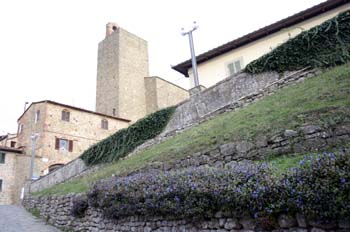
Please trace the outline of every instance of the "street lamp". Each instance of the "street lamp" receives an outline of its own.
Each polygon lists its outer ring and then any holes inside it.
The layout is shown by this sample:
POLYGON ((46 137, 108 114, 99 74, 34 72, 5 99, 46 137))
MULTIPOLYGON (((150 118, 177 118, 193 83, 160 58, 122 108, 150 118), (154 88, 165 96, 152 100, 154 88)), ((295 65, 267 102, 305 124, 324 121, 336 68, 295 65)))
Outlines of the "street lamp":
POLYGON ((36 141, 39 135, 40 134, 34 133, 36 134, 32 133, 31 137, 30 135, 31 141, 31 160, 30 171, 29 176, 32 181, 34 178, 33 173, 34 175, 34 167, 35 155, 35 151, 36 141))
POLYGON ((182 33, 180 33, 184 36, 188 35, 189 39, 190 48, 191 54, 192 66, 194 78, 194 81, 195 87, 199 86, 199 81, 198 76, 197 65, 195 53, 194 48, 192 32, 196 30, 198 27, 198 25, 196 25, 196 21, 194 21, 191 29, 187 31, 184 31, 184 28, 180 29, 182 30, 182 33))

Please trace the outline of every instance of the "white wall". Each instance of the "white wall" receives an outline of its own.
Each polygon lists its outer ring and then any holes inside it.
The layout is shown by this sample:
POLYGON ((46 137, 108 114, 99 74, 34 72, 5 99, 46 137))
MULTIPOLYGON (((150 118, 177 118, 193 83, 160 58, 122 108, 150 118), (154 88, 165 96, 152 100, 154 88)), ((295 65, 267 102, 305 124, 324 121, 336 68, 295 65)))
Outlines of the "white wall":
MULTIPOLYGON (((267 53, 280 44, 287 41, 290 37, 294 37, 304 30, 307 30, 315 26, 320 24, 329 19, 336 16, 340 12, 350 9, 350 4, 347 4, 305 21, 288 28, 287 28, 251 43, 214 58, 198 65, 199 84, 204 86, 209 87, 229 76, 226 65, 234 60, 239 59, 243 60, 242 68, 243 68, 252 61, 267 53)), ((190 68, 189 72, 191 89, 194 87, 194 81, 192 71, 190 68)))

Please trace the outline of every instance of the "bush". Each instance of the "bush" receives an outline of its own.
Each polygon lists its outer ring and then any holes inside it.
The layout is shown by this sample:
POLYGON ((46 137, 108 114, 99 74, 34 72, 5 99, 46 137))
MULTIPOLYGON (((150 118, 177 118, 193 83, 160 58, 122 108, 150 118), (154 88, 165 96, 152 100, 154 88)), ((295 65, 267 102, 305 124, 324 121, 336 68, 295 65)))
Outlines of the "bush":
POLYGON ((81 218, 85 216, 85 211, 87 210, 88 206, 88 202, 86 198, 82 197, 83 198, 77 198, 73 200, 73 206, 71 210, 71 215, 78 218, 81 218))
POLYGON ((343 64, 350 60, 350 11, 346 11, 316 27, 303 32, 279 46, 269 53, 264 55, 246 66, 245 72, 253 73, 259 73, 269 71, 275 71, 280 72, 296 70, 309 66, 314 68, 321 67, 321 68, 330 67, 343 64))
POLYGON ((94 145, 88 149, 81 155, 81 159, 88 165, 94 165, 100 163, 107 163, 112 162, 124 157, 134 149, 143 143, 147 140, 153 138, 161 133, 161 132, 167 124, 172 114, 175 110, 175 107, 170 107, 161 110, 149 115, 146 117, 139 120, 125 129, 121 129, 114 134, 94 145))
POLYGON ((350 218, 350 157, 343 154, 336 155, 332 153, 325 153, 321 156, 311 156, 302 160, 299 167, 293 170, 284 180, 281 186, 285 188, 290 195, 290 202, 287 202, 291 210, 296 211, 300 211, 304 214, 314 218, 324 219, 324 220, 340 218, 350 218))
POLYGON ((266 164, 255 164, 248 162, 232 165, 226 168, 220 169, 206 167, 185 169, 181 171, 140 173, 125 177, 115 178, 95 185, 93 189, 88 195, 90 206, 102 209, 104 216, 115 219, 135 215, 158 216, 169 216, 175 218, 204 218, 211 217, 218 211, 228 211, 237 215, 248 213, 255 217, 267 217, 282 213, 294 213, 299 212, 312 217, 312 216, 327 220, 350 217, 350 151, 346 150, 333 154, 321 154, 308 157, 300 162, 300 166, 292 170, 282 178, 277 179, 266 164))
POLYGON ((250 193, 256 179, 265 180, 268 175, 263 175, 267 170, 265 165, 257 166, 250 163, 244 164, 237 164, 228 169, 200 168, 192 168, 180 171, 172 172, 156 172, 135 174, 131 176, 112 180, 96 186, 88 195, 91 206, 101 208, 105 212, 105 216, 115 218, 136 215, 171 215, 176 218, 185 217, 210 217, 225 205, 225 208, 229 209, 233 208, 237 211, 246 209, 246 205, 251 203, 245 195, 250 193))

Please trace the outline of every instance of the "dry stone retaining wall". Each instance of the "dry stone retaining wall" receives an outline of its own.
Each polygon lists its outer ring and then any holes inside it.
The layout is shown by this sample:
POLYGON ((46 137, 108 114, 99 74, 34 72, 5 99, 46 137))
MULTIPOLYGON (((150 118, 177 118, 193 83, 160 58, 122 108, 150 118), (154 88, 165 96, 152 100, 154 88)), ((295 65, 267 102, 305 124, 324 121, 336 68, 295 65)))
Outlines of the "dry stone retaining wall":
POLYGON ((162 134, 163 136, 170 133, 192 126, 206 119, 217 112, 221 113, 223 109, 232 108, 238 108, 243 106, 250 102, 257 100, 265 96, 270 94, 278 89, 295 82, 299 80, 303 80, 306 77, 311 77, 315 75, 317 71, 306 68, 295 72, 287 72, 282 76, 275 72, 271 72, 253 75, 246 73, 240 73, 237 75, 227 78, 213 86, 204 90, 198 94, 194 95, 187 101, 179 104, 175 112, 164 131, 162 134))
POLYGON ((71 231, 89 231, 110 232, 115 231, 128 232, 132 231, 159 232, 200 232, 234 232, 238 231, 243 232, 264 231, 285 232, 289 231, 302 232, 316 232, 335 231, 344 232, 350 230, 350 224, 347 220, 340 219, 337 221, 325 223, 321 223, 316 220, 308 220, 302 215, 280 215, 276 218, 267 220, 264 218, 253 219, 246 215, 234 216, 229 213, 219 212, 215 214, 215 217, 206 219, 191 219, 175 220, 159 217, 149 217, 135 216, 123 218, 115 221, 104 218, 102 214, 98 209, 92 208, 88 208, 83 218, 76 218, 70 215, 74 199, 82 197, 80 194, 72 194, 64 196, 29 197, 24 200, 24 206, 28 209, 38 209, 40 212, 40 216, 55 226, 71 231))
POLYGON ((178 159, 172 163, 154 162, 144 169, 153 169, 170 170, 189 167, 197 167, 203 165, 219 167, 230 164, 230 162, 238 162, 244 160, 256 160, 257 158, 262 159, 268 155, 278 155, 311 152, 316 152, 320 150, 328 150, 333 148, 350 142, 350 124, 346 123, 338 124, 326 128, 318 125, 305 125, 295 130, 291 130, 287 129, 270 137, 264 136, 266 135, 259 136, 253 141, 236 141, 225 144, 193 154, 189 156, 178 159))
POLYGON ((254 76, 246 73, 241 73, 235 76, 227 78, 213 86, 193 96, 188 100, 178 105, 173 115, 165 129, 159 136, 144 143, 134 150, 130 155, 132 155, 148 147, 161 142, 185 130, 210 119, 221 113, 232 111, 242 108, 267 96, 272 94, 277 90, 282 88, 302 81, 319 74, 318 70, 310 70, 306 68, 295 72, 286 72, 282 77, 280 74, 272 72, 255 75, 254 76))
POLYGON ((79 175, 86 174, 89 170, 89 172, 94 171, 97 167, 92 168, 88 169, 89 168, 85 165, 84 161, 79 158, 77 158, 60 168, 44 176, 37 180, 36 180, 25 186, 25 192, 30 192, 28 193, 40 191, 44 189, 48 188, 52 186, 63 182, 79 175))

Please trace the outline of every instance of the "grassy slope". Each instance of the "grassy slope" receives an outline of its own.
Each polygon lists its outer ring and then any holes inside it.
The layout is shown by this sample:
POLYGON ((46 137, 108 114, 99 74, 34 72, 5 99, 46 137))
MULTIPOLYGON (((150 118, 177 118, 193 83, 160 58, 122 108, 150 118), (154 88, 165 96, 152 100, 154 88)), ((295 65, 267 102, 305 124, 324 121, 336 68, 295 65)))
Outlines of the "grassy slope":
MULTIPOLYGON (((152 161, 158 161, 165 162, 192 154, 204 148, 213 147, 231 141, 241 139, 252 139, 259 134, 270 134, 285 129, 292 129, 306 122, 322 125, 323 124, 331 124, 338 120, 345 120, 350 122, 350 63, 337 67, 317 77, 307 80, 303 83, 280 90, 276 94, 269 96, 258 102, 237 111, 223 114, 211 120, 182 133, 160 144, 154 146, 133 156, 109 165, 95 173, 54 186, 39 193, 36 195, 57 194, 64 194, 72 192, 82 192, 87 191, 93 182, 99 179, 108 177, 114 174, 118 175, 125 174, 135 171, 145 166, 152 161)), ((273 160, 270 161, 283 171, 299 161, 303 156, 299 156, 273 160)))

